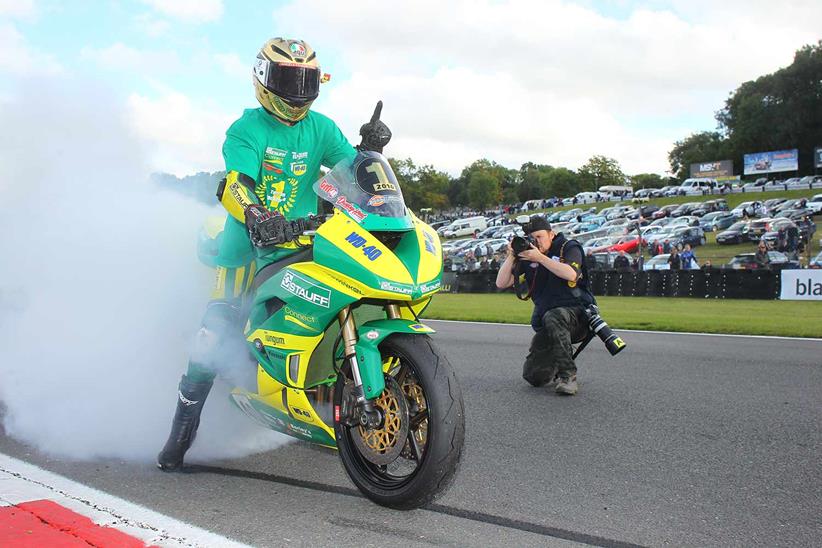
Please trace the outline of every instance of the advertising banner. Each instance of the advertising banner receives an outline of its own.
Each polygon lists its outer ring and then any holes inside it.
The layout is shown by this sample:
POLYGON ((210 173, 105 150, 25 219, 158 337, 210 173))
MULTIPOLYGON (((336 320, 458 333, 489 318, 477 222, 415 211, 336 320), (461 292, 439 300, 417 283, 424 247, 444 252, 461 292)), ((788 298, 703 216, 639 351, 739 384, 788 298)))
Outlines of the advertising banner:
POLYGON ((822 168, 822 147, 819 147, 815 148, 815 167, 818 168, 822 168))
POLYGON ((776 172, 797 171, 799 167, 798 152, 798 148, 789 150, 764 152, 744 155, 744 175, 750 175, 772 173, 776 172))
POLYGON ((722 161, 704 162, 690 164, 690 177, 695 178, 704 177, 709 178, 728 177, 733 175, 733 160, 720 160, 722 161))
POLYGON ((781 286, 780 299, 785 300, 813 300, 822 301, 822 269, 812 269, 790 270, 781 270, 781 286))

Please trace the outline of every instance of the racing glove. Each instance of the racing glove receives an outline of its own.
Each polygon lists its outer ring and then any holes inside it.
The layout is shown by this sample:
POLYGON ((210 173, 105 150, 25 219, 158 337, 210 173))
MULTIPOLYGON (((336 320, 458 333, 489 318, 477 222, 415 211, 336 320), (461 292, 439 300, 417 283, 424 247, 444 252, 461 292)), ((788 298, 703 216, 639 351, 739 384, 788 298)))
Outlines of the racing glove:
POLYGON ((278 212, 273 212, 269 211, 259 204, 251 204, 245 210, 245 223, 248 230, 250 239, 253 244, 258 247, 268 247, 274 245, 281 244, 291 240, 295 237, 291 224, 278 212))
POLYGON ((381 153, 392 137, 392 133, 385 123, 379 120, 382 108, 382 101, 378 101, 371 119, 369 122, 361 126, 359 133, 361 137, 361 142, 356 148, 362 151, 368 150, 381 153))

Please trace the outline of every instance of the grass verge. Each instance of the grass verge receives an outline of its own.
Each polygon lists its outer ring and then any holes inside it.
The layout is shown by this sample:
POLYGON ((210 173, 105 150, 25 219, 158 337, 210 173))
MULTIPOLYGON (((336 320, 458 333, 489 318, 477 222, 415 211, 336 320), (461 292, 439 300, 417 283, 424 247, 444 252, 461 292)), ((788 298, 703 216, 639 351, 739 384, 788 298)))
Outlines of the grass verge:
MULTIPOLYGON (((822 337, 822 302, 798 301, 731 300, 653 297, 597 297, 603 318, 614 328, 687 332, 806 337, 822 337)), ((437 294, 423 316, 429 319, 463 320, 529 324, 533 305, 529 302, 519 301, 512 293, 493 294, 437 294)))

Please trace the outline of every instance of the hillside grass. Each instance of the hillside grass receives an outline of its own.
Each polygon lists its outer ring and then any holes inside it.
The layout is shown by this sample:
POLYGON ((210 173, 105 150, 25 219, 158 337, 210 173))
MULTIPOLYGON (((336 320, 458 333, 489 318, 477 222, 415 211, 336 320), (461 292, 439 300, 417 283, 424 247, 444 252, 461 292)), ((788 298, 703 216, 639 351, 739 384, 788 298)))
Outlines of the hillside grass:
MULTIPOLYGON (((613 328, 664 331, 805 337, 822 337, 822 302, 763 300, 729 300, 657 297, 604 297, 596 297, 603 317, 613 328)), ((423 316, 429 319, 460 320, 529 324, 533 305, 529 302, 520 301, 512 293, 480 294, 443 294, 435 296, 423 316)))
MULTIPOLYGON (((666 205, 693 202, 700 202, 714 199, 725 198, 731 210, 743 202, 756 200, 763 201, 774 198, 794 199, 799 198, 810 198, 818 194, 822 194, 822 189, 817 189, 778 191, 738 193, 734 194, 695 196, 683 196, 656 198, 640 204, 633 204, 630 200, 619 202, 601 202, 594 204, 572 205, 529 211, 528 214, 536 213, 564 211, 577 208, 587 209, 594 206, 597 211, 617 205, 631 205, 636 206, 640 205, 653 204, 659 207, 666 205)), ((516 213, 509 216, 515 217, 516 213)))

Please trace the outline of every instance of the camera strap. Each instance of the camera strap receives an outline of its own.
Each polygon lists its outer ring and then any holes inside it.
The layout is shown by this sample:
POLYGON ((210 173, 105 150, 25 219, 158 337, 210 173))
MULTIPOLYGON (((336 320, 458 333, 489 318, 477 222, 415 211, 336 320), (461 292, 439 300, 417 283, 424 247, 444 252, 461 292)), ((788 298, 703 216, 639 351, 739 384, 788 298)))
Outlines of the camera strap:
MULTIPOLYGON (((570 291, 573 296, 582 302, 582 304, 587 304, 583 298, 584 294, 578 284, 584 276, 580 268, 580 274, 576 281, 576 285, 570 287, 570 291)), ((560 261, 566 264, 564 258, 564 251, 566 246, 571 240, 566 239, 562 244, 559 253, 560 261)))
POLYGON ((534 290, 538 272, 535 272, 530 284, 527 288, 527 292, 523 295, 521 291, 524 284, 519 279, 524 276, 524 272, 522 269, 522 260, 517 260, 515 264, 514 279, 514 287, 515 293, 518 299, 525 301, 529 300, 534 290))

